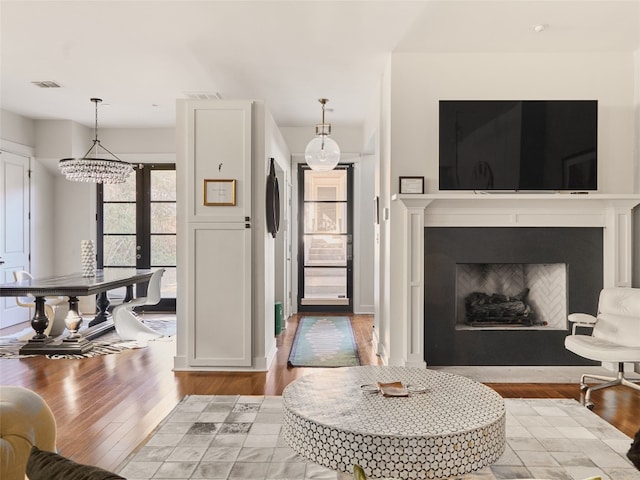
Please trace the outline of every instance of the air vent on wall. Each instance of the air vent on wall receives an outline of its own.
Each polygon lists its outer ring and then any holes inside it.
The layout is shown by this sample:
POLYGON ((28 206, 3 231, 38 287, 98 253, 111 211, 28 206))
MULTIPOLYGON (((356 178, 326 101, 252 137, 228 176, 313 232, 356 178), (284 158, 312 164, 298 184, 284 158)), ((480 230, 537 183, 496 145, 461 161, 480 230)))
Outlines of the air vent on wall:
POLYGON ((222 95, 218 92, 184 92, 184 94, 188 99, 197 100, 222 100, 222 95))
POLYGON ((57 82, 53 81, 32 81, 31 83, 36 86, 42 88, 60 88, 61 86, 57 82))

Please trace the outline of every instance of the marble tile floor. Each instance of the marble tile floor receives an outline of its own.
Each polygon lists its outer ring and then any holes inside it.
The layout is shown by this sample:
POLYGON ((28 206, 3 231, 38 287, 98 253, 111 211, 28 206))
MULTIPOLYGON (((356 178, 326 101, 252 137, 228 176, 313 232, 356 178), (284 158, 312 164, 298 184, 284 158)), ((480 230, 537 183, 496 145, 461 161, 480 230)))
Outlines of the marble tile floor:
MULTIPOLYGON (((337 473, 306 461, 291 450, 281 436, 282 408, 280 396, 199 396, 187 396, 160 425, 145 444, 130 455, 117 472, 130 480, 171 479, 296 480, 335 480, 341 477, 337 473)), ((603 480, 640 480, 640 474, 626 458, 631 439, 573 400, 567 399, 505 399, 507 411, 507 446, 504 454, 494 465, 464 476, 459 480, 494 480, 524 478, 540 478, 556 480, 576 480, 599 474, 603 480)))

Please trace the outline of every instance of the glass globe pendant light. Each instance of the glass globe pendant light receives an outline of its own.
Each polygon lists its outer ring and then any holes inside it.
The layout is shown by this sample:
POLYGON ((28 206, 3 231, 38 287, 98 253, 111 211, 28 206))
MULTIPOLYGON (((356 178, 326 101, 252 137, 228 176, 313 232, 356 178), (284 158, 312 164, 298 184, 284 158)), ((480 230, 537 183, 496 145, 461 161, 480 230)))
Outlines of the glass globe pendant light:
POLYGON ((95 103, 95 137, 91 147, 82 158, 66 158, 59 161, 59 169, 67 180, 82 182, 104 183, 111 184, 124 183, 133 171, 133 167, 130 163, 120 160, 117 156, 101 145, 98 135, 98 103, 103 101, 98 98, 91 98, 91 101, 95 103), (114 158, 101 158, 99 155, 99 149, 103 150, 114 158))
POLYGON ((315 171, 328 171, 333 170, 340 160, 340 149, 337 143, 329 137, 331 133, 331 124, 325 123, 325 106, 329 99, 322 98, 318 100, 322 106, 322 123, 316 126, 316 137, 309 142, 305 150, 305 159, 310 168, 315 171))

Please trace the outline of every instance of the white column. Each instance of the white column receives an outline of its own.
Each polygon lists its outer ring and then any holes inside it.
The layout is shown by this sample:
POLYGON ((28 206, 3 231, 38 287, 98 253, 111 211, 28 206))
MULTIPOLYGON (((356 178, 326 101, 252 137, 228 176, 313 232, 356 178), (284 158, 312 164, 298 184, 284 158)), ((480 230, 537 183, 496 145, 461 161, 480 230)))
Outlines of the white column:
POLYGON ((613 202, 612 206, 607 209, 607 224, 604 230, 604 275, 603 283, 604 287, 632 287, 633 249, 633 209, 635 205, 624 202, 613 202))
POLYGON ((427 367, 424 358, 424 228, 424 208, 411 207, 406 210, 405 216, 406 228, 405 260, 404 258, 406 286, 405 297, 406 318, 408 318, 406 363, 406 367, 427 367))
POLYGON ((421 195, 415 197, 415 204, 411 198, 403 198, 404 212, 403 225, 404 229, 403 256, 403 316, 406 321, 404 349, 402 358, 406 358, 406 367, 427 368, 424 356, 424 247, 425 208, 431 203, 421 195))

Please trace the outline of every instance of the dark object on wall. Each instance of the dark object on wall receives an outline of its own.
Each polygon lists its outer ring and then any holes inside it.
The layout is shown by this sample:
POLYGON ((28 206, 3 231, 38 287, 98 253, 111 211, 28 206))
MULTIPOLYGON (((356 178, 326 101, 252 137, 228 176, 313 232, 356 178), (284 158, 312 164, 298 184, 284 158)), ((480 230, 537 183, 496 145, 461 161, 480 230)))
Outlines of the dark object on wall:
POLYGON ((282 332, 283 326, 283 306, 282 302, 276 302, 275 305, 275 336, 277 336, 282 332))
POLYGON ((598 110, 598 100, 520 100, 516 101, 496 100, 442 100, 439 104, 439 190, 494 190, 519 191, 597 190, 598 160, 597 156, 598 110))
POLYGON ((278 179, 275 173, 274 159, 270 157, 270 163, 269 174, 267 178, 266 195, 266 220, 268 232, 272 234, 273 238, 275 238, 279 229, 280 213, 280 205, 278 179))

